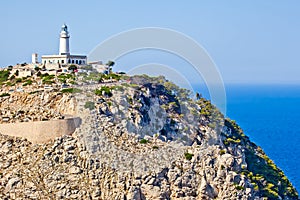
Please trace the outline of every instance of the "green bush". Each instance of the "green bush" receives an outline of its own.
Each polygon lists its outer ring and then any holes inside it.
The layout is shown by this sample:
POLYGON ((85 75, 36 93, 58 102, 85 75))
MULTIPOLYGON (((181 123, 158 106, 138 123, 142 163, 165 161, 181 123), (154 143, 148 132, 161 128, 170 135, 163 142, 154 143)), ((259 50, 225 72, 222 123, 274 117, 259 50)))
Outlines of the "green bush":
POLYGON ((8 81, 7 83, 6 81, 6 85, 9 86, 14 86, 15 84, 8 81))
POLYGON ((17 78, 16 81, 16 83, 18 83, 22 82, 22 78, 17 78))
POLYGON ((237 144, 241 143, 241 140, 240 139, 226 138, 224 141, 224 143, 226 146, 230 144, 230 143, 237 144))
POLYGON ((45 84, 51 85, 52 84, 56 82, 53 80, 55 76, 56 75, 50 75, 46 73, 47 74, 43 74, 41 75, 42 79, 42 83, 45 84))
POLYGON ((15 79, 15 75, 13 75, 8 79, 13 80, 15 79))
POLYGON ((121 76, 116 74, 109 74, 105 76, 102 78, 109 80, 107 79, 111 79, 119 81, 121 78, 121 76))
POLYGON ((104 95, 102 94, 105 93, 103 94, 109 97, 113 96, 112 95, 111 88, 107 86, 103 86, 99 89, 97 89, 93 92, 97 95, 100 96, 104 95))
POLYGON ((227 150, 223 149, 221 151, 220 149, 219 155, 222 155, 226 153, 226 151, 227 150))
POLYGON ((90 101, 87 101, 84 106, 85 108, 91 110, 95 109, 95 103, 90 101))
POLYGON ((184 155, 187 160, 191 160, 194 155, 195 154, 193 154, 186 152, 185 151, 184 155))
POLYGON ((244 190, 245 188, 244 187, 237 184, 235 184, 235 188, 238 190, 244 190))
POLYGON ((145 144, 149 142, 149 141, 145 139, 141 139, 140 142, 141 144, 145 144))
POLYGON ((112 106, 112 102, 111 101, 107 101, 107 104, 110 108, 112 106))
POLYGON ((63 73, 57 76, 58 80, 62 83, 67 83, 68 80, 74 80, 75 78, 76 77, 72 74, 67 74, 63 73))
POLYGON ((0 93, 0 97, 10 96, 10 94, 8 93, 2 93, 1 95, 0 93))
POLYGON ((64 93, 79 93, 83 91, 77 88, 64 88, 66 89, 62 89, 61 92, 64 93))
POLYGON ((78 69, 78 67, 77 66, 72 64, 72 65, 69 66, 68 69, 69 70, 73 71, 78 69))
POLYGON ((26 80, 26 81, 23 85, 23 86, 32 85, 33 81, 30 79, 26 80))

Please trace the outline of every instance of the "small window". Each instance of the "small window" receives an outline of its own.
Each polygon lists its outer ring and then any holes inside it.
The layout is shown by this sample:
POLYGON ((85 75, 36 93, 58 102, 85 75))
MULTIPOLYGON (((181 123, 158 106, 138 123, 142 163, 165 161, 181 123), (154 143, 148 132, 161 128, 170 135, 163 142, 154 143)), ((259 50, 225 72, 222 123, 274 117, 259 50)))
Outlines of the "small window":
POLYGON ((64 60, 61 60, 61 63, 64 64, 64 60))

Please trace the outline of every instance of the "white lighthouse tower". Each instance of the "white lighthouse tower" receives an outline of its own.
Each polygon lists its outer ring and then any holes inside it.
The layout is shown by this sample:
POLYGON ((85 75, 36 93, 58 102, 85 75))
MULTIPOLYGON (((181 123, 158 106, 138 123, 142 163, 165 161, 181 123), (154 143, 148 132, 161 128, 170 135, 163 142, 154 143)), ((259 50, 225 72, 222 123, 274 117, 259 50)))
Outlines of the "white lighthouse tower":
MULTIPOLYGON (((59 68, 62 66, 66 66, 70 64, 82 65, 86 65, 87 63, 87 56, 85 55, 73 55, 70 53, 69 46, 69 40, 70 36, 68 31, 68 27, 65 23, 61 28, 60 34, 59 49, 59 54, 57 55, 43 55, 42 58, 42 64, 44 64, 47 68, 51 68, 51 69, 55 68, 59 68)), ((33 62, 35 62, 35 59, 33 59, 33 62)))
POLYGON ((67 26, 68 25, 64 24, 61 29, 60 36, 60 42, 59 55, 70 55, 69 46, 69 40, 70 36, 68 31, 67 26))

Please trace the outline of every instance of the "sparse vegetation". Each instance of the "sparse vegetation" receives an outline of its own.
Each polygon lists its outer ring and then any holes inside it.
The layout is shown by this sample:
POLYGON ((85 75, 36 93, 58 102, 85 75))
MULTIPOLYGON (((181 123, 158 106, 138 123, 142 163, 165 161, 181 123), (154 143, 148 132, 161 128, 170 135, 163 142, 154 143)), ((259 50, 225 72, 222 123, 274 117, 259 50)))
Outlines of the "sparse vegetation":
POLYGON ((86 109, 93 110, 95 109, 95 103, 90 101, 87 101, 84 106, 86 109))
POLYGON ((23 85, 24 86, 32 85, 33 81, 30 79, 28 79, 28 81, 27 79, 23 85))
POLYGON ((141 139, 140 142, 142 144, 147 144, 149 141, 145 139, 141 139))
POLYGON ((21 83, 22 82, 22 78, 18 78, 16 79, 15 80, 16 83, 21 83))
POLYGON ((68 68, 68 70, 73 71, 73 72, 79 68, 75 65, 70 65, 68 68))
POLYGON ((67 83, 68 81, 76 79, 74 78, 76 77, 72 74, 65 74, 63 73, 57 76, 57 77, 59 81, 59 82, 63 83, 67 83))
POLYGON ((55 77, 55 75, 50 75, 46 73, 47 74, 43 74, 41 75, 42 79, 42 83, 45 84, 50 85, 56 82, 53 80, 55 77))
POLYGON ((0 81, 1 83, 7 81, 9 77, 10 73, 10 71, 8 70, 0 70, 0 81))
POLYGON ((185 151, 184 155, 187 160, 191 160, 194 155, 195 154, 193 154, 186 152, 185 151))
POLYGON ((237 125, 235 121, 228 119, 225 120, 225 124, 231 131, 230 136, 225 133, 221 134, 225 137, 224 142, 225 145, 241 145, 245 146, 245 152, 247 167, 243 167, 240 173, 246 175, 250 179, 251 183, 256 191, 258 191, 261 195, 270 199, 278 199, 279 196, 286 196, 290 198, 295 198, 298 194, 297 192, 284 174, 274 163, 262 150, 262 149, 251 142, 247 136, 245 136, 241 128, 237 125))
POLYGON ((234 185, 237 190, 244 190, 245 188, 244 187, 239 185, 235 183, 234 185))
POLYGON ((219 154, 222 155, 223 155, 227 152, 225 151, 227 150, 224 149, 220 150, 219 154))
POLYGON ((104 95, 110 97, 112 96, 111 88, 107 86, 103 86, 99 89, 97 89, 93 92, 97 95, 100 96, 104 95))
POLYGON ((77 88, 64 88, 66 89, 62 89, 61 92, 64 93, 80 93, 83 91, 77 88))
POLYGON ((1 95, 0 93, 0 97, 10 96, 10 94, 8 93, 2 93, 1 95))

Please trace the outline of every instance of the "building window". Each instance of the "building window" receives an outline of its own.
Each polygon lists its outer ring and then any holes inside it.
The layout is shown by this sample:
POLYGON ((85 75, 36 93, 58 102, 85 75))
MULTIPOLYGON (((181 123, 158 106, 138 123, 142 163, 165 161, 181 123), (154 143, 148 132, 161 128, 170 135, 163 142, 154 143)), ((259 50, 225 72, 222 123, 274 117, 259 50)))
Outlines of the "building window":
POLYGON ((74 64, 74 60, 72 60, 72 64, 74 64))
POLYGON ((61 60, 61 63, 64 64, 64 60, 61 60))
POLYGON ((81 65, 81 60, 79 60, 79 65, 81 65))
POLYGON ((83 59, 82 63, 85 64, 85 61, 83 59))
POLYGON ((68 63, 71 63, 71 61, 72 60, 68 59, 68 63))

